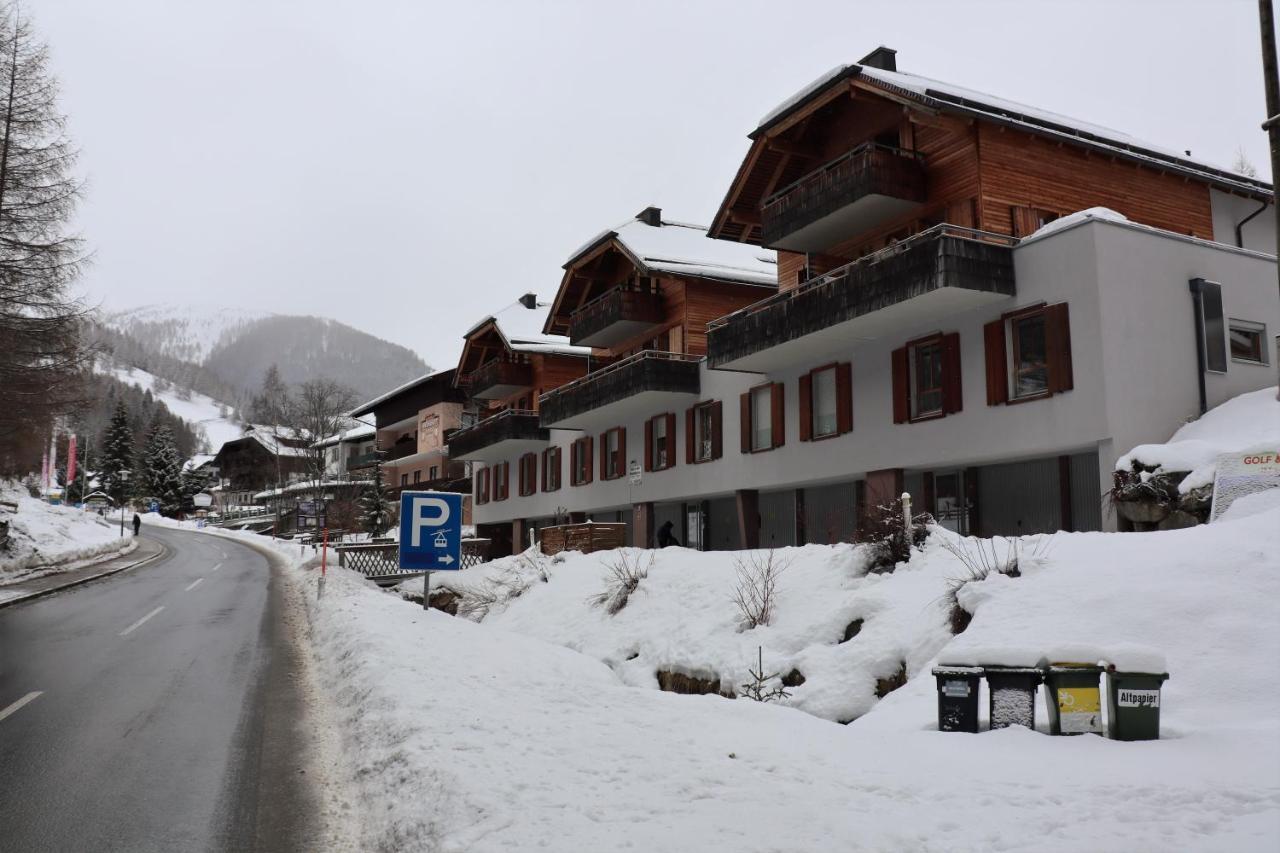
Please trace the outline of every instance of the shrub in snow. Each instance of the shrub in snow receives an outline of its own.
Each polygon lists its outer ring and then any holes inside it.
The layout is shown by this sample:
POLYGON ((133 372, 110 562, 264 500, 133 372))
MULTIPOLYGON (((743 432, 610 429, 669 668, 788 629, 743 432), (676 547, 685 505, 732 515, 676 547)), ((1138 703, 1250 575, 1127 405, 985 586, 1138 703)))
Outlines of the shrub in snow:
POLYGON ((890 693, 900 688, 906 684, 908 680, 908 674, 905 662, 900 662, 898 670, 889 676, 877 679, 875 694, 877 698, 882 699, 890 693))
POLYGON ((988 539, 965 538, 944 540, 941 545, 959 561, 964 570, 959 576, 948 579, 946 598, 950 608, 950 622, 953 635, 962 633, 970 624, 973 614, 964 608, 959 600, 960 592, 967 584, 984 581, 994 573, 1015 579, 1021 576, 1020 560, 1041 559, 1052 545, 1051 537, 1035 537, 1028 547, 1020 538, 995 537, 988 539))
MULTIPOLYGON (((787 697, 791 695, 785 688, 786 684, 780 683, 776 686, 771 686, 772 681, 779 678, 779 673, 764 674, 762 647, 758 646, 758 661, 756 669, 748 669, 752 680, 742 685, 742 695, 759 702, 767 702, 787 697)), ((799 679, 803 682, 803 675, 799 679)))
POLYGON ((608 573, 606 589, 589 600, 593 605, 604 607, 608 615, 615 615, 625 607, 631 594, 635 592, 642 580, 647 577, 654 561, 654 552, 637 549, 619 549, 614 557, 606 566, 608 573))
POLYGON ((871 547, 872 555, 868 570, 873 573, 891 572, 897 564, 910 561, 912 549, 922 547, 929 534, 929 525, 934 521, 928 513, 916 514, 908 525, 900 501, 894 501, 889 504, 868 507, 862 515, 859 525, 863 535, 863 541, 871 547))
POLYGON ((790 562, 780 557, 773 548, 760 551, 749 551, 735 556, 734 560, 737 582, 734 600, 741 616, 741 630, 747 630, 769 624, 772 619, 776 599, 777 581, 790 562))

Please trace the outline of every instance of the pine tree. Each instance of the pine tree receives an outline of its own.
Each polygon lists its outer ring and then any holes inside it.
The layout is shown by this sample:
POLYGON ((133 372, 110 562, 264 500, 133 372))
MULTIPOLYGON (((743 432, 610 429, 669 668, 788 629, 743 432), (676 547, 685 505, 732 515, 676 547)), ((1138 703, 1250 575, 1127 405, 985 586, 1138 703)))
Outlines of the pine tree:
POLYGON ((129 496, 127 477, 132 471, 134 438, 128 411, 122 399, 117 405, 100 445, 102 449, 99 459, 99 480, 103 491, 119 505, 129 496))
POLYGON ((141 463, 141 493, 159 503, 161 513, 168 516, 176 515, 183 507, 182 484, 182 462, 176 448, 171 430, 161 422, 150 432, 141 463))
POLYGON ((212 479, 209 471, 194 468, 182 470, 181 478, 181 510, 185 513, 193 512, 196 508, 193 501, 195 495, 205 490, 209 485, 212 479))
POLYGON ((382 536, 392 524, 392 507, 385 497, 380 466, 373 466, 373 478, 367 481, 360 498, 361 514, 360 520, 362 529, 372 536, 382 536))

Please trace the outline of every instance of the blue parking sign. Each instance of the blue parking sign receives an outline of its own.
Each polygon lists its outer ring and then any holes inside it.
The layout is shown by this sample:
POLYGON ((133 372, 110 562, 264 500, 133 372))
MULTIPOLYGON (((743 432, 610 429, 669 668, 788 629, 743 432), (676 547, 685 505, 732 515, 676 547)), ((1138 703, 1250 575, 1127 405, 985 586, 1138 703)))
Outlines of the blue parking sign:
POLYGON ((406 491, 401 493, 399 537, 399 565, 402 570, 422 571, 457 570, 461 568, 462 495, 457 493, 419 491, 406 491))

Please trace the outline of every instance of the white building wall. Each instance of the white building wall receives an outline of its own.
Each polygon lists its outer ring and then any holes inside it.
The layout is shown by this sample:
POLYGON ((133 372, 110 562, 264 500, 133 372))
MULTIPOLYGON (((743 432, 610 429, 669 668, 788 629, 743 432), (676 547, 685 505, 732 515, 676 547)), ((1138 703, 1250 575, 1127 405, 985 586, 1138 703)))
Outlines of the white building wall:
MULTIPOLYGON (((1235 227, 1260 209, 1260 202, 1212 189, 1210 195, 1215 242, 1236 246, 1235 227)), ((1272 255, 1276 254, 1275 207, 1273 202, 1262 212, 1243 225, 1241 233, 1243 247, 1272 255)))

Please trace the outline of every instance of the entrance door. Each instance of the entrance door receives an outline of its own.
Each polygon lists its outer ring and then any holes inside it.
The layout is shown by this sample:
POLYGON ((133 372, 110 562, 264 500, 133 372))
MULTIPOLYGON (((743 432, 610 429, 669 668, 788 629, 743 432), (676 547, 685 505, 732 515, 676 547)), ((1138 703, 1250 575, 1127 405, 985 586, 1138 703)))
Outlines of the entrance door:
POLYGON ((691 503, 685 505, 686 520, 685 527, 685 546, 695 550, 703 550, 703 512, 701 503, 691 503))
POLYGON ((968 514, 965 499, 963 476, 961 471, 934 473, 935 507, 935 520, 944 527, 962 535, 968 535, 968 514))

